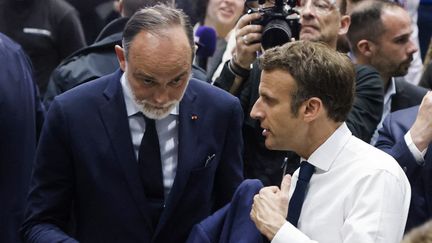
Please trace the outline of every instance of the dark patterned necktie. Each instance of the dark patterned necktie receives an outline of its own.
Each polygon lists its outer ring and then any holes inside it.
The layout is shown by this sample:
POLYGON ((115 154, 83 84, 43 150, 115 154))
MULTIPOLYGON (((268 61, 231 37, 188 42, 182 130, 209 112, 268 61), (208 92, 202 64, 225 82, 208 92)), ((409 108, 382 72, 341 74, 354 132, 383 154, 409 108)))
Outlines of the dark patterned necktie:
POLYGON ((312 175, 315 171, 315 167, 306 161, 302 161, 300 165, 299 177, 293 194, 290 200, 289 204, 287 220, 296 227, 298 222, 302 207, 304 201, 307 188, 312 175))
POLYGON ((159 141, 155 124, 155 120, 148 118, 144 116, 146 123, 146 127, 141 143, 139 150, 138 162, 144 187, 144 192, 148 198, 164 198, 163 178, 161 162, 159 141))

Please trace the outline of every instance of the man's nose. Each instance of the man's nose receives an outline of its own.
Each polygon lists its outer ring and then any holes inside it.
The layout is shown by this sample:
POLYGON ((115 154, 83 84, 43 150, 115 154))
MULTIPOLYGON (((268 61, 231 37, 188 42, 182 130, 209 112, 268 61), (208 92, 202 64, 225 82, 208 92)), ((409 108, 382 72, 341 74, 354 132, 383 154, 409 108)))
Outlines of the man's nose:
POLYGON ((250 115, 253 119, 260 120, 261 120, 263 116, 262 115, 262 111, 261 113, 259 106, 260 108, 260 99, 262 98, 258 98, 258 99, 253 106, 251 110, 250 115))
POLYGON ((159 88, 161 89, 156 90, 154 94, 153 95, 153 100, 156 106, 157 105, 164 105, 169 102, 169 95, 167 90, 163 88, 159 88))
POLYGON ((410 39, 409 41, 408 52, 409 54, 413 54, 418 51, 418 48, 414 42, 414 41, 410 39))

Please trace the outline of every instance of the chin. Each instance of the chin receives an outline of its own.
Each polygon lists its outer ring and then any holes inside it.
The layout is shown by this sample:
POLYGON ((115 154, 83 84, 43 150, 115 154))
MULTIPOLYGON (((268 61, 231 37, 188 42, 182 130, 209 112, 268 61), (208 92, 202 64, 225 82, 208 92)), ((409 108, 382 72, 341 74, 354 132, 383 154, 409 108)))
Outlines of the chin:
POLYGON ((151 119, 159 120, 164 118, 168 116, 174 108, 176 104, 172 104, 162 109, 157 109, 146 106, 145 105, 141 107, 141 112, 147 117, 151 119))
POLYGON ((320 39, 320 37, 313 34, 309 32, 301 34, 300 35, 300 40, 313 41, 311 42, 319 41, 320 39))

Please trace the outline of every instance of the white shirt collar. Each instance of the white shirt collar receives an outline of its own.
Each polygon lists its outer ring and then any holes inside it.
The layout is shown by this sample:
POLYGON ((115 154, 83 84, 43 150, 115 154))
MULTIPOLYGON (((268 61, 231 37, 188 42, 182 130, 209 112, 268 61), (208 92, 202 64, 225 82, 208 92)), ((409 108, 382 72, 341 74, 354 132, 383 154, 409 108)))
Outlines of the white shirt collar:
POLYGON ((351 132, 345 123, 341 124, 331 136, 320 146, 313 152, 307 161, 318 169, 325 171, 328 171, 335 160, 343 149, 345 145, 352 136, 351 132))
MULTIPOLYGON (((127 114, 128 117, 132 116, 140 112, 141 112, 139 106, 135 100, 134 99, 132 93, 132 91, 126 77, 125 73, 123 73, 120 80, 122 87, 125 102, 127 114)), ((179 115, 179 104, 178 104, 173 108, 175 109, 171 110, 170 115, 179 115)))
POLYGON ((390 100, 392 96, 396 94, 396 90, 395 79, 393 76, 390 81, 389 87, 387 89, 384 96, 384 104, 385 104, 390 100))

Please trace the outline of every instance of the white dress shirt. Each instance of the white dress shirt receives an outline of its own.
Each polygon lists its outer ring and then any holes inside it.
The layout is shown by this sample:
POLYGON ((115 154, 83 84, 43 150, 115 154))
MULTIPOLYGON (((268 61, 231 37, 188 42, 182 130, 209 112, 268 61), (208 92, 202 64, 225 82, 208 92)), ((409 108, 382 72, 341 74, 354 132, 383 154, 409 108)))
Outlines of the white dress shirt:
POLYGON ((420 166, 424 166, 425 164, 425 162, 424 157, 427 151, 427 148, 422 151, 420 151, 414 143, 412 139, 412 137, 410 131, 408 131, 404 136, 404 140, 407 145, 408 148, 414 157, 416 161, 420 166))
MULTIPOLYGON (((389 155, 360 140, 352 135, 344 122, 310 157, 307 161, 317 168, 311 178, 298 223, 298 229, 287 221, 277 233, 271 243, 304 243, 309 242, 332 243, 399 243, 403 235, 409 207, 411 193, 409 183, 404 173, 396 161, 389 155)), ((291 197, 298 178, 298 169, 293 176, 290 191, 291 197)))
MULTIPOLYGON (((179 109, 178 104, 165 119, 155 120, 156 129, 158 134, 160 149, 162 166, 163 180, 165 199, 167 198, 175 178, 178 160, 178 119, 179 109)), ((121 76, 121 82, 126 108, 129 124, 131 136, 135 154, 138 162, 139 149, 146 125, 144 118, 140 113, 139 105, 133 100, 132 92, 124 74, 121 76)))
POLYGON ((386 93, 385 91, 383 106, 383 113, 380 121, 371 139, 370 143, 371 145, 375 145, 378 139, 379 135, 378 131, 383 127, 383 122, 387 115, 391 113, 392 97, 392 96, 396 94, 396 88, 395 79, 392 77, 390 81, 389 88, 388 86, 386 93))

